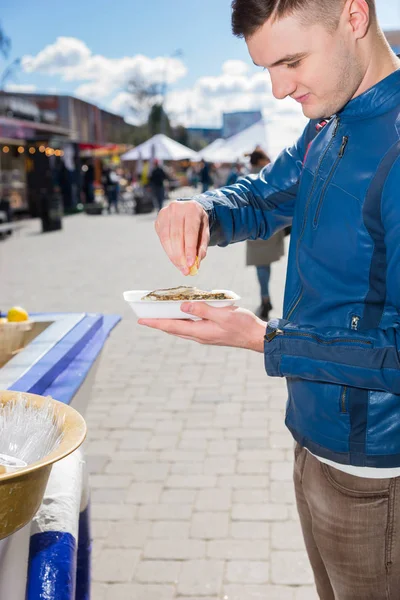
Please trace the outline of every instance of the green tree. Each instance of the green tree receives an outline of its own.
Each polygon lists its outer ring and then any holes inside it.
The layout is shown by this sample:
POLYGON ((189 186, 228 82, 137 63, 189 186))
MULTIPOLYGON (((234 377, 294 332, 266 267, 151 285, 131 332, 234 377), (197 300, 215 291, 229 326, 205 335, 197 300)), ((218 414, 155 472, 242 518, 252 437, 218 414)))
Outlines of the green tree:
POLYGON ((162 105, 157 103, 151 107, 147 123, 150 136, 152 136, 159 133, 163 133, 170 137, 171 133, 171 127, 168 116, 164 109, 162 105))

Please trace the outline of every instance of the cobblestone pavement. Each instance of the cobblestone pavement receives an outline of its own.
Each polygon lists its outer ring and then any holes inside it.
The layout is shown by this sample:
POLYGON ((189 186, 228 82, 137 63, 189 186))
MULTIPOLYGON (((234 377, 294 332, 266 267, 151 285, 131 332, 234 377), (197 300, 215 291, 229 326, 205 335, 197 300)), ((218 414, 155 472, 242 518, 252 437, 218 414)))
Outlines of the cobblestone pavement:
MULTIPOLYGON (((41 235, 38 221, 30 222, 22 232, 0 243, 1 307, 20 304, 32 311, 70 311, 113 312, 124 318, 105 345, 87 417, 89 436, 86 449, 90 461, 94 539, 93 600, 313 600, 317 598, 299 527, 292 485, 292 439, 285 429, 283 419, 286 393, 284 381, 265 376, 262 355, 233 349, 203 347, 137 326, 132 310, 123 301, 122 292, 127 289, 150 289, 188 283, 165 258, 154 232, 155 215, 98 217, 81 215, 65 218, 63 231, 41 235)), ((233 289, 242 296, 241 305, 255 310, 258 292, 254 268, 245 268, 245 244, 224 248, 211 248, 198 277, 190 282, 200 286, 233 289)), ((272 288, 276 316, 280 315, 286 262, 273 265, 272 288)))

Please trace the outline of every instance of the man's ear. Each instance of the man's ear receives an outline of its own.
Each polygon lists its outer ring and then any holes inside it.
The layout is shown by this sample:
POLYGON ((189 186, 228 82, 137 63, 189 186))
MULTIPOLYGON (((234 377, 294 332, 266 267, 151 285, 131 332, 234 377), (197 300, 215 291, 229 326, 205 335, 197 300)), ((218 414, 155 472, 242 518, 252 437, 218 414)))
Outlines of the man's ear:
POLYGON ((364 38, 368 31, 372 19, 371 10, 366 0, 347 0, 345 7, 345 16, 349 24, 356 39, 360 39, 364 38))

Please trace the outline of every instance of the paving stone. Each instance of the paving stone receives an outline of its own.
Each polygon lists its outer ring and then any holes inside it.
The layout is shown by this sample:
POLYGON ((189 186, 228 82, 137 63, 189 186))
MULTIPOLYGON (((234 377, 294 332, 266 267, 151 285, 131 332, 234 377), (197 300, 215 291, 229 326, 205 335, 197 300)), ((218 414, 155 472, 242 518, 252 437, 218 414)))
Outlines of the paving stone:
POLYGON ((97 582, 131 582, 140 556, 140 551, 136 550, 118 549, 103 549, 93 566, 93 580, 97 582))
POLYGON ((271 481, 293 481, 293 464, 285 461, 286 462, 275 462, 271 464, 271 469, 270 473, 271 481))
MULTIPOLYGON (((174 600, 175 596, 175 587, 168 585, 152 585, 146 584, 142 585, 138 584, 121 585, 117 585, 109 586, 107 591, 106 600, 174 600)), ((93 600, 98 600, 94 598, 93 600)))
POLYGON ((124 490, 118 489, 98 488, 91 491, 91 499, 94 504, 106 503, 107 504, 114 504, 123 503, 128 493, 124 490))
POLYGON ((196 510, 201 511, 209 511, 213 512, 222 511, 226 511, 231 508, 232 492, 230 489, 212 489, 210 490, 200 490, 198 493, 195 505, 196 510))
POLYGON ((97 600, 105 600, 106 598, 107 591, 108 587, 107 584, 92 582, 91 585, 91 596, 97 600))
POLYGON ((196 475, 187 477, 179 475, 173 475, 168 478, 165 485, 169 488, 196 489, 213 488, 216 486, 217 480, 216 476, 212 475, 196 475))
POLYGON ((192 504, 195 500, 198 493, 196 490, 188 490, 176 489, 178 490, 171 489, 163 492, 160 499, 160 504, 192 504))
POLYGON ((95 489, 97 488, 120 489, 125 489, 131 485, 132 479, 130 476, 114 475, 108 474, 110 475, 92 475, 90 478, 90 483, 91 487, 95 489))
POLYGON ((286 504, 293 505, 296 503, 295 497, 294 485, 293 481, 281 481, 277 482, 270 482, 270 499, 272 503, 286 504))
POLYGON ((97 504, 92 502, 91 509, 91 520, 107 520, 111 521, 132 520, 134 519, 137 513, 137 507, 131 504, 127 505, 123 504, 105 504, 107 503, 97 504))
POLYGON ((139 563, 135 575, 135 580, 141 583, 172 583, 177 584, 182 565, 182 563, 177 561, 168 561, 144 560, 139 563))
POLYGON ((117 440, 103 440, 99 441, 92 441, 87 444, 86 449, 86 453, 89 455, 112 455, 116 449, 118 442, 117 440))
POLYGON ((216 560, 190 560, 183 563, 182 569, 177 589, 179 594, 188 594, 192 596, 201 596, 213 594, 219 594, 222 584, 224 569, 224 562, 216 560))
POLYGON ((161 494, 163 488, 161 484, 155 483, 144 483, 135 482, 131 486, 127 493, 127 502, 131 502, 136 504, 140 504, 157 503, 161 494))
POLYGON ((253 522, 247 521, 245 522, 235 522, 231 523, 230 533, 232 538, 241 539, 270 539, 270 527, 269 523, 261 522, 253 522))
POLYGON ((188 540, 151 540, 144 546, 144 558, 148 559, 171 560, 184 560, 200 558, 205 558, 206 554, 206 542, 199 540, 188 540))
POLYGON ((150 522, 121 521, 116 523, 111 523, 104 542, 105 547, 114 548, 142 548, 150 534, 151 526, 150 522))
POLYGON ((138 519, 153 520, 189 520, 192 515, 193 509, 192 505, 176 504, 146 504, 138 508, 138 519))
POLYGON ((232 519, 240 521, 280 521, 288 519, 288 508, 282 505, 265 503, 266 504, 250 504, 252 505, 241 504, 233 505, 232 510, 232 519))
POLYGON ((226 568, 225 581, 229 583, 252 584, 263 584, 269 582, 269 562, 245 561, 229 561, 226 568))
POLYGON ((246 540, 226 539, 224 540, 219 540, 209 541, 207 544, 207 556, 211 558, 231 559, 268 560, 270 555, 269 546, 268 541, 258 540, 246 540))
POLYGON ((184 539, 189 537, 190 523, 185 521, 158 521, 153 524, 152 529, 151 537, 159 539, 165 538, 166 539, 184 539))
POLYGON ((293 439, 289 433, 271 433, 269 436, 270 444, 271 448, 282 449, 291 449, 291 455, 293 455, 293 439))
POLYGON ((205 458, 204 465, 204 474, 208 475, 212 475, 231 474, 235 473, 235 468, 236 462, 234 458, 224 457, 220 457, 205 458))
POLYGON ((187 462, 183 463, 181 462, 171 465, 170 472, 171 476, 174 475, 178 475, 193 476, 202 475, 204 471, 204 462, 199 462, 191 463, 187 462))
POLYGON ((229 528, 229 517, 228 513, 199 512, 193 515, 192 520, 192 524, 190 534, 192 538, 213 539, 225 538, 228 536, 229 528))
POLYGON ((212 441, 208 442, 208 454, 211 456, 235 456, 237 452, 237 440, 226 440, 224 441, 212 441))
POLYGON ((205 452, 197 451, 190 451, 186 450, 161 451, 159 460, 162 462, 175 463, 182 462, 186 463, 187 462, 192 463, 199 462, 203 462, 205 458, 205 452))
POLYGON ((316 591, 315 586, 302 586, 301 588, 297 588, 295 592, 295 600, 319 600, 319 596, 316 591))
POLYGON ((218 482, 219 487, 225 487, 238 489, 255 488, 253 489, 262 488, 267 488, 268 484, 268 477, 263 475, 223 475, 219 477, 218 482))
POLYGON ((237 468, 237 472, 240 474, 252 474, 256 475, 261 474, 269 474, 270 464, 266 461, 245 461, 243 462, 239 462, 237 468))
POLYGON ((304 551, 274 551, 271 555, 271 579, 272 583, 287 585, 311 585, 314 581, 313 576, 306 552, 304 551))
POLYGON ((271 528, 271 548, 279 550, 304 550, 304 542, 301 527, 299 521, 286 521, 288 522, 272 523, 271 528))
POLYGON ((229 585, 225 585, 223 589, 223 598, 226 600, 294 600, 294 593, 293 589, 294 588, 270 585, 229 585))
POLYGON ((233 492, 233 503, 238 504, 263 504, 268 502, 269 496, 269 490, 256 490, 252 489, 246 490, 239 490, 235 489, 233 492))

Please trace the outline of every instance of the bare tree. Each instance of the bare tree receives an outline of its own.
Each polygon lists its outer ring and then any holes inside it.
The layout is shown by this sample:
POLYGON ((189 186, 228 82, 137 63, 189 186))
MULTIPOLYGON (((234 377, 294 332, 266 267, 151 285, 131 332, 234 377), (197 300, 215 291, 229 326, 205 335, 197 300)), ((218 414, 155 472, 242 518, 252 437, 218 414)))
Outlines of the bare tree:
POLYGON ((157 104, 160 100, 162 92, 160 83, 150 83, 139 77, 130 80, 126 86, 126 90, 132 99, 130 109, 134 115, 140 118, 145 122, 147 120, 148 114, 153 105, 157 104))
POLYGON ((11 40, 5 33, 1 26, 0 27, 0 53, 3 55, 4 59, 7 59, 9 55, 11 48, 11 40))

